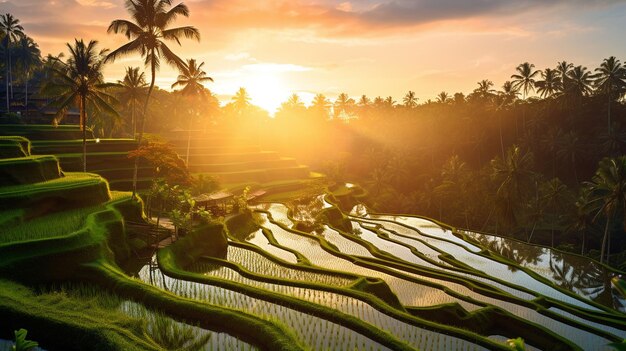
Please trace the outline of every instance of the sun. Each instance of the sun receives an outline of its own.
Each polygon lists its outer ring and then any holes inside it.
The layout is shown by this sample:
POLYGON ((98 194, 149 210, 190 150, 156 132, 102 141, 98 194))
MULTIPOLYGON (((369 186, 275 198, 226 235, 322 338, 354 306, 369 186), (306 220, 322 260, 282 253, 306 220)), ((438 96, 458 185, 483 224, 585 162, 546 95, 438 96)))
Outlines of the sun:
POLYGON ((249 77, 246 82, 245 87, 251 99, 251 103, 260 107, 268 111, 272 115, 274 114, 283 102, 287 100, 290 94, 290 90, 289 89, 279 74, 264 73, 262 74, 255 74, 249 77))

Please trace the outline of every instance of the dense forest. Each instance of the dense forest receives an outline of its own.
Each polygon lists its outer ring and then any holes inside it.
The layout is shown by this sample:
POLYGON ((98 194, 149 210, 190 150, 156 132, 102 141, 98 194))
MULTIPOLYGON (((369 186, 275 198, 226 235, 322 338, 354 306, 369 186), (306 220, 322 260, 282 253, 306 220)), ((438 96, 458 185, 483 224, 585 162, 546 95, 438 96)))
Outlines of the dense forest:
POLYGON ((459 227, 490 232, 590 255, 620 266, 625 260, 626 235, 624 235, 626 203, 626 159, 623 155, 626 142, 624 93, 626 89, 624 66, 614 57, 605 59, 592 69, 563 61, 552 68, 540 69, 529 63, 520 64, 499 90, 488 78, 479 82, 470 94, 441 92, 435 101, 420 102, 411 90, 398 101, 391 97, 351 97, 343 92, 333 101, 318 93, 309 107, 294 93, 273 116, 251 103, 249 94, 242 88, 224 105, 202 84, 211 80, 201 64, 192 59, 179 64, 181 75, 170 91, 149 85, 147 75, 131 66, 118 81, 105 83, 100 68, 107 63, 106 51, 98 51, 96 42, 67 44, 70 54, 66 60, 63 55, 42 57, 36 43, 25 34, 18 20, 6 13, 1 20, 2 49, 0 60, 3 122, 21 123, 42 118, 41 110, 52 107, 59 111, 46 123, 61 123, 70 105, 60 106, 61 100, 69 101, 69 88, 63 86, 61 76, 81 67, 75 63, 82 52, 98 63, 98 72, 94 75, 93 96, 85 102, 85 122, 99 137, 131 137, 136 134, 141 116, 145 116, 145 131, 151 134, 190 129, 236 134, 259 142, 262 146, 295 156, 326 174, 330 182, 354 182, 368 190, 367 205, 377 211, 426 215, 459 227), (144 115, 143 105, 149 90, 151 95, 144 115))

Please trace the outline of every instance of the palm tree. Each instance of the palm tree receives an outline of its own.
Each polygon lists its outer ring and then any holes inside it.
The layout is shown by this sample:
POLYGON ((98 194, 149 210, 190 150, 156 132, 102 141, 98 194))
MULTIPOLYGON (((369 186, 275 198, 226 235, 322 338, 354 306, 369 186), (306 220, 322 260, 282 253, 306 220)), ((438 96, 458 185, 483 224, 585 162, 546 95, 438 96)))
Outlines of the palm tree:
POLYGON ((329 112, 331 104, 329 100, 322 94, 316 94, 309 108, 309 110, 313 111, 314 113, 324 117, 324 119, 328 119, 329 112))
POLYGON ((525 99, 529 92, 534 91, 535 85, 535 80, 534 78, 538 75, 540 71, 534 70, 534 64, 526 62, 519 65, 516 69, 518 74, 511 75, 511 78, 515 80, 512 81, 514 87, 523 92, 523 98, 525 99))
POLYGON ((304 103, 296 93, 292 93, 286 102, 286 106, 291 109, 304 109, 304 103))
MULTIPOLYGON (((125 5, 135 22, 127 20, 113 20, 107 30, 108 33, 123 33, 130 41, 112 52, 107 56, 107 60, 114 61, 123 56, 138 53, 144 58, 145 65, 150 67, 151 79, 142 114, 138 139, 138 144, 141 144, 145 125, 146 110, 155 84, 156 71, 160 68, 161 58, 171 65, 179 68, 184 66, 184 62, 177 55, 173 53, 163 40, 176 41, 179 45, 181 37, 199 40, 200 36, 198 30, 191 26, 186 26, 174 28, 168 28, 171 23, 179 16, 189 17, 188 7, 182 3, 172 6, 171 0, 125 0, 125 5)), ((136 192, 138 159, 136 157, 133 178, 133 196, 136 192)))
POLYGON ((371 101, 366 95, 362 95, 357 104, 358 104, 359 107, 364 108, 368 107, 371 103, 371 101))
POLYGON ((231 99, 233 100, 232 104, 234 109, 239 116, 245 113, 249 109, 251 105, 250 101, 251 99, 248 93, 245 88, 241 87, 239 89, 231 99))
MULTIPOLYGON (((593 177, 591 182, 587 183, 588 188, 592 191, 592 197, 590 203, 595 204, 599 208, 594 219, 603 214, 606 220, 601 249, 601 255, 600 262, 604 262, 605 252, 608 260, 610 253, 610 229, 611 221, 615 216, 618 210, 622 211, 626 214, 626 156, 621 156, 616 158, 605 158, 599 163, 599 167, 593 177)), ((622 217, 624 222, 622 227, 626 229, 626 216, 622 217)))
POLYGON ((626 86, 626 84, 623 79, 626 78, 626 71, 619 61, 613 55, 603 61, 600 67, 595 69, 598 74, 595 83, 599 92, 607 95, 607 126, 608 124, 607 130, 610 130, 611 126, 611 104, 615 98, 619 97, 626 86))
POLYGON ((508 149, 504 158, 497 157, 491 161, 492 175, 491 175, 497 186, 496 201, 500 208, 504 221, 514 227, 517 223, 517 217, 520 213, 516 209, 520 207, 526 195, 534 177, 534 172, 532 171, 533 161, 533 154, 530 152, 524 152, 515 145, 508 149))
POLYGON ((5 78, 6 82, 6 96, 7 112, 10 112, 9 93, 9 86, 11 81, 11 90, 12 92, 11 59, 11 44, 24 36, 23 27, 19 24, 19 20, 8 13, 0 16, 0 30, 4 33, 3 44, 5 50, 6 64, 5 68, 6 72, 5 78))
POLYGON ((542 98, 548 98, 561 91, 563 87, 559 75, 558 71, 548 68, 541 72, 542 80, 536 81, 535 86, 537 89, 537 91, 542 98))
POLYGON ((350 98, 349 98, 348 94, 344 93, 341 93, 337 98, 334 104, 334 113, 335 117, 339 116, 341 113, 348 114, 350 113, 352 108, 354 105, 354 99, 350 98))
POLYGON ((411 91, 410 91, 404 96, 403 101, 404 106, 410 109, 415 108, 417 105, 418 98, 416 96, 415 92, 411 91))
POLYGON ((574 66, 572 63, 569 63, 565 61, 560 61, 562 62, 558 62, 555 70, 560 79, 561 83, 561 86, 565 86, 565 81, 568 77, 569 73, 574 66))
POLYGON ((449 103, 451 99, 448 93, 444 91, 441 91, 437 96, 437 102, 443 104, 449 103))
MULTIPOLYGON (((195 59, 189 59, 185 65, 180 68, 180 74, 178 77, 176 82, 171 85, 172 89, 178 86, 182 86, 182 94, 187 97, 204 96, 206 91, 203 83, 208 81, 213 82, 212 78, 207 76, 205 72, 202 70, 203 62, 198 65, 195 59)), ((188 137, 185 162, 188 167, 192 124, 194 112, 189 120, 188 137)), ((194 103, 189 107, 193 110, 194 103)))
POLYGON ((592 91, 593 79, 593 75, 587 69, 587 68, 579 65, 571 69, 566 77, 564 84, 564 91, 573 95, 578 98, 589 95, 592 91))
POLYGON ((137 126, 135 115, 138 104, 145 99, 146 91, 148 85, 145 79, 145 73, 139 71, 139 67, 127 67, 125 76, 123 80, 118 82, 121 88, 121 102, 125 105, 130 105, 131 119, 131 126, 133 138, 135 137, 137 126))
MULTIPOLYGON (((535 78, 540 72, 534 69, 535 65, 525 62, 516 67, 518 74, 511 75, 513 87, 523 92, 523 99, 526 100, 528 93, 534 91, 535 87, 535 78)), ((522 126, 525 131, 526 128, 526 105, 524 105, 522 117, 522 126)))
POLYGON ((384 107, 390 109, 395 107, 396 103, 395 99, 394 101, 392 97, 393 96, 389 96, 384 99, 384 107))
POLYGON ((19 65, 24 74, 23 79, 25 86, 25 108, 26 116, 28 116, 28 85, 31 75, 35 68, 41 65, 41 53, 37 45, 31 37, 23 36, 19 41, 16 50, 16 57, 19 65))
POLYGON ((64 116, 68 108, 72 106, 78 106, 80 113, 80 125, 83 136, 83 171, 87 172, 86 159, 86 146, 87 112, 88 106, 97 111, 102 111, 118 116, 117 111, 112 107, 110 102, 116 100, 105 91, 114 86, 103 82, 102 68, 105 60, 106 50, 96 51, 97 41, 92 40, 86 45, 83 40, 75 39, 74 45, 66 44, 70 52, 70 56, 66 63, 60 61, 60 67, 52 67, 54 76, 43 88, 44 94, 54 97, 50 105, 58 108, 55 118, 56 123, 64 116))
POLYGON ((473 95, 474 94, 482 100, 484 100, 488 99, 492 97, 495 91, 496 90, 492 89, 494 83, 490 80, 485 79, 478 82, 478 88, 477 88, 473 91, 473 95))
POLYGON ((575 182, 575 183, 579 183, 578 179, 577 168, 577 161, 584 157, 586 152, 585 146, 578 135, 575 130, 571 130, 563 135, 562 134, 558 143, 557 157, 564 161, 569 162, 572 166, 575 182))

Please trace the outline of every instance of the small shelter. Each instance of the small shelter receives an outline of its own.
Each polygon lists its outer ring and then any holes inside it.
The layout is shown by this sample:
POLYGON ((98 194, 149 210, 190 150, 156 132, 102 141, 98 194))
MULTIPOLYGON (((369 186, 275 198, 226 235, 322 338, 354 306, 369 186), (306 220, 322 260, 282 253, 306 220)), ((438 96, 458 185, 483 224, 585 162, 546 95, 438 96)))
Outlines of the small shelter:
POLYGON ((197 206, 211 211, 215 215, 222 215, 227 213, 228 205, 233 203, 234 196, 232 193, 225 191, 215 191, 217 192, 201 194, 193 198, 195 201, 197 206))

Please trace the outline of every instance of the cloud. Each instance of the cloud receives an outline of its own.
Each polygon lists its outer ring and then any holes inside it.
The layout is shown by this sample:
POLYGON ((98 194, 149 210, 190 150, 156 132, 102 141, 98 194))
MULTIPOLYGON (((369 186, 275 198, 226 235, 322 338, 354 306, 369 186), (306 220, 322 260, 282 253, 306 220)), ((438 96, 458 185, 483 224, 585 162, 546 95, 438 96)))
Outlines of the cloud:
POLYGON ((591 8, 601 8, 626 2, 626 0, 474 0, 369 0, 349 1, 327 0, 263 0, 254 2, 239 0, 213 0, 205 3, 192 3, 193 7, 203 5, 200 16, 208 20, 203 22, 228 28, 253 29, 309 29, 322 36, 361 36, 365 33, 384 32, 389 29, 394 30, 429 26, 448 21, 459 21, 479 19, 500 19, 504 17, 559 10, 579 11, 591 8))
POLYGON ((257 63, 255 64, 249 64, 242 67, 243 69, 251 72, 260 73, 274 73, 297 72, 303 72, 312 70, 312 68, 293 64, 266 63, 257 63))

